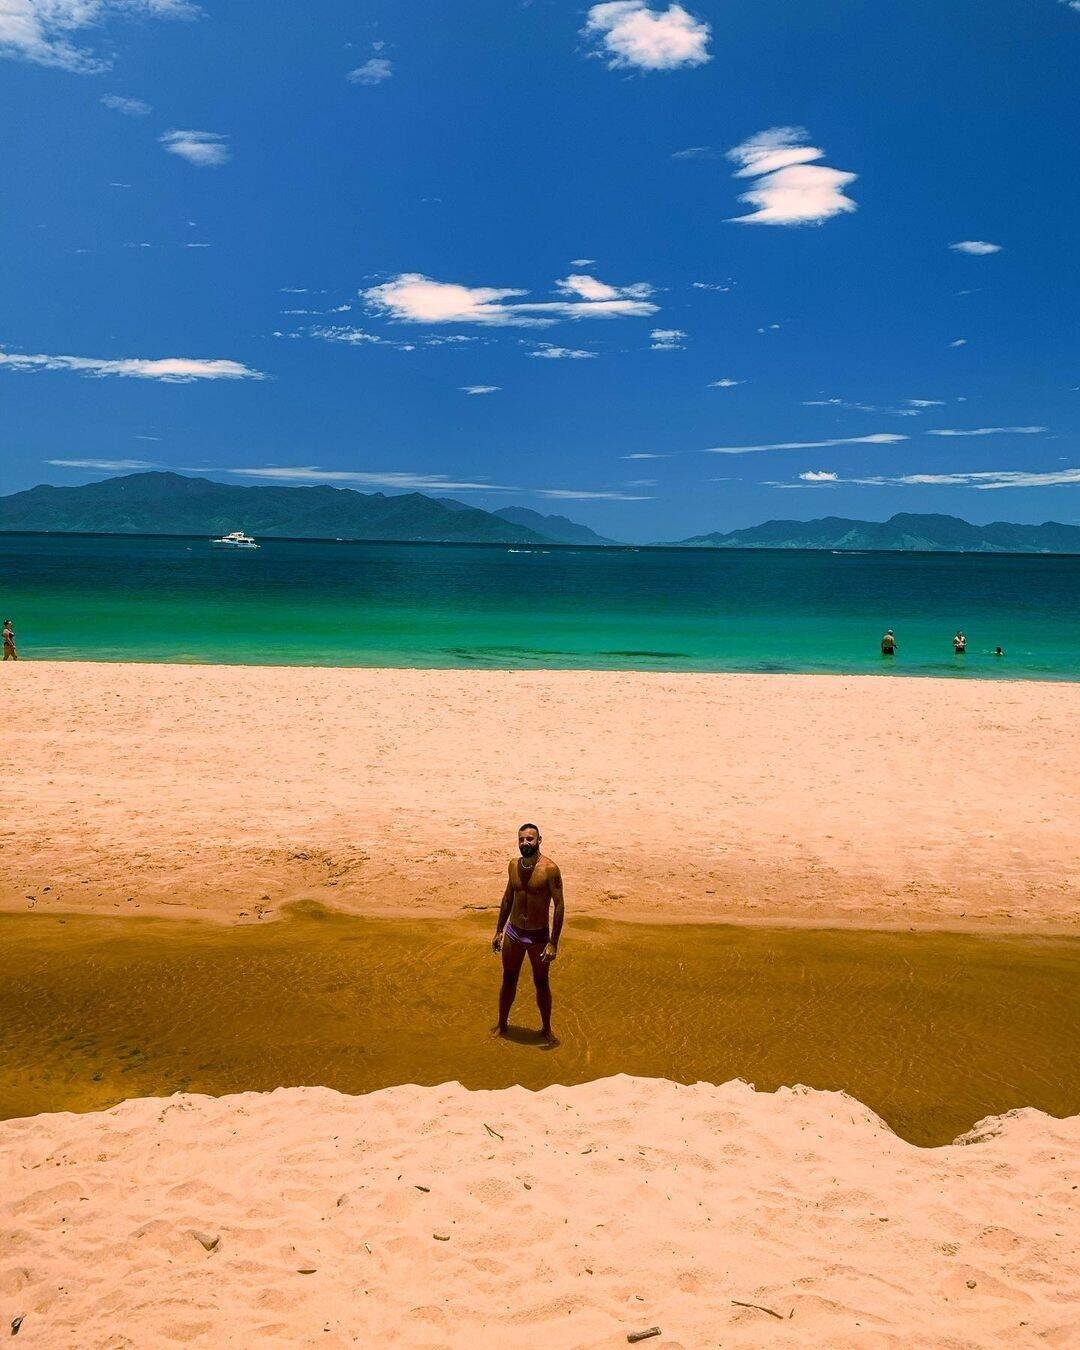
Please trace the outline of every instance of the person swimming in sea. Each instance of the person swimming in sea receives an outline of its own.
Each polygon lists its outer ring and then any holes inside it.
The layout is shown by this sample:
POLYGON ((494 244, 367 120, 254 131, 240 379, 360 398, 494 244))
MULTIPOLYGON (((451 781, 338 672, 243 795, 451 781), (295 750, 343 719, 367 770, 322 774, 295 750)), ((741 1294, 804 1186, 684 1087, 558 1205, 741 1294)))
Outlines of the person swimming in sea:
POLYGON ((966 653, 966 637, 962 631, 958 630, 953 639, 954 654, 959 655, 966 653))
POLYGON ((541 1035, 547 1041, 553 1041, 551 1026, 552 999, 549 980, 550 965, 556 959, 564 917, 563 884, 559 866, 540 852, 541 834, 536 824, 526 823, 518 831, 519 858, 509 861, 507 884, 502 898, 496 933, 492 941, 492 952, 501 954, 503 971, 497 1026, 493 1030, 493 1035, 506 1036, 510 1011, 515 999, 520 971, 527 954, 534 981, 536 999, 542 1022, 541 1035))
POLYGON ((15 637, 11 619, 4 619, 2 631, 3 661, 18 660, 18 655, 15 644, 15 637))
POLYGON ((891 656, 895 654, 897 649, 894 633, 890 627, 881 639, 881 654, 887 656, 891 656))

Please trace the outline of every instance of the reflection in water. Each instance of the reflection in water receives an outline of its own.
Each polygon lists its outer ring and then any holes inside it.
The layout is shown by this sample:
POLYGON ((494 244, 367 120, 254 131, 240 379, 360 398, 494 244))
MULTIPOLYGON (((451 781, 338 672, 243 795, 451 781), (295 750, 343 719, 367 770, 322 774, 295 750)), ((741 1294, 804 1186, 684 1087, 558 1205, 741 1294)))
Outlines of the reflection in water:
POLYGON ((952 935, 758 929, 708 925, 630 925, 578 917, 568 930, 553 978, 558 1046, 544 1050, 529 1029, 538 1025, 528 974, 524 972, 508 1042, 490 1039, 499 976, 488 915, 436 922, 358 919, 299 904, 283 922, 235 928, 166 920, 0 915, 0 1117, 102 1108, 124 1098, 184 1090, 216 1094, 318 1083, 356 1094, 403 1082, 433 1084, 456 1078, 469 1088, 570 1084, 621 1072, 718 1083, 740 1075, 767 1091, 785 1083, 844 1089, 879 1112, 900 1135, 920 1144, 948 1142, 982 1116, 1029 1104, 1059 1116, 1080 1112, 1080 942, 1069 939, 1000 939, 952 935))

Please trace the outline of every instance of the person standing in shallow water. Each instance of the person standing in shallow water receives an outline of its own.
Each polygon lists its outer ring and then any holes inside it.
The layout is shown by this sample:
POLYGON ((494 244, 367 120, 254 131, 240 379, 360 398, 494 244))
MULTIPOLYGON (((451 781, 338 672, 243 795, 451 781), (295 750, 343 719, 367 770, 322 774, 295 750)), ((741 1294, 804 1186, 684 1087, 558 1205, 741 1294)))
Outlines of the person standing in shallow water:
POLYGON ((518 833, 519 858, 509 861, 507 883, 501 902, 497 930, 492 942, 493 952, 502 956, 503 976, 499 999, 499 1017, 492 1034, 501 1036, 507 1033, 509 1014, 516 995, 519 976, 526 954, 529 959, 542 1023, 541 1034, 548 1041, 553 1040, 551 1025, 552 999, 549 980, 550 965, 556 958, 564 917, 563 884, 559 866, 540 852, 541 835, 536 825, 529 823, 520 826, 518 833))
POLYGON ((958 630, 953 639, 954 655, 966 654, 966 637, 962 630, 958 630))
POLYGON ((895 655, 896 651, 896 643, 894 633, 892 629, 888 629, 881 639, 881 649, 882 655, 889 656, 895 655))
POLYGON ((5 619, 3 623, 2 635, 3 655, 3 660, 17 660, 18 656, 15 644, 15 638, 11 619, 5 619))

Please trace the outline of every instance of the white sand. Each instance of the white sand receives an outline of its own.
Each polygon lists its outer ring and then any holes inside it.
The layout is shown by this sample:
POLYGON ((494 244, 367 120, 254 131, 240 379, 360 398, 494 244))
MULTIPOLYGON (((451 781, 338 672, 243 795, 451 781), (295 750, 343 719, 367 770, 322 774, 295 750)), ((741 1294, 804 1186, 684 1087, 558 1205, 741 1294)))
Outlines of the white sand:
POLYGON ((376 914, 459 914, 465 905, 497 903, 519 822, 537 820, 566 880, 569 912, 652 919, 708 919, 1075 932, 1080 921, 1080 860, 1074 822, 1080 794, 1080 684, 846 677, 199 667, 25 662, 3 668, 5 757, 0 908, 183 914, 253 922, 293 898, 312 897, 346 910, 376 914))
POLYGON ((21 1315, 20 1345, 90 1349, 170 1345, 612 1347, 649 1325, 662 1327, 657 1346, 913 1347, 1074 1346, 1080 1343, 1080 1256, 1076 1223, 1080 1154, 1080 1116, 1062 1122, 1028 1109, 983 1122, 961 1144, 923 1151, 896 1138, 874 1114, 843 1094, 794 1089, 759 1095, 742 1083, 680 1087, 665 1081, 618 1077, 572 1088, 468 1092, 458 1085, 396 1088, 354 1099, 320 1087, 214 1098, 191 1096, 131 1101, 101 1114, 44 1116, 0 1125, 0 1335, 21 1315), (737 1306, 735 1300, 759 1304, 780 1315, 737 1306), (192 1232, 218 1244, 208 1252, 192 1232))

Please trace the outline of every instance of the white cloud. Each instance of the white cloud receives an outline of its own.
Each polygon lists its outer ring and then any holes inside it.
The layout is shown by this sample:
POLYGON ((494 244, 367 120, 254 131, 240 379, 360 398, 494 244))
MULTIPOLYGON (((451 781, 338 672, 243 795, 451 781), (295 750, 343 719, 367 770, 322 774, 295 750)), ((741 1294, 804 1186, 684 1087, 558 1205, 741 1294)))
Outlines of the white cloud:
POLYGON ((1002 434, 1037 434, 1045 432, 1048 428, 1044 426, 1010 426, 1006 427, 984 427, 968 429, 939 429, 929 430, 926 434, 942 437, 955 437, 978 436, 1002 434))
POLYGON ((974 256, 986 256, 1002 251, 1001 245, 979 240, 965 240, 952 243, 948 246, 951 250, 974 256))
POLYGON ((392 74, 392 64, 388 59, 381 57, 374 57, 347 73, 346 78, 348 82, 368 86, 376 85, 390 78, 392 74))
POLYGON ((844 194, 843 189, 857 178, 856 174, 811 163, 825 155, 823 150, 805 144, 808 133, 799 127, 774 127, 761 132, 727 152, 728 159, 742 166, 734 175, 739 178, 750 177, 757 179, 755 185, 738 199, 756 208, 746 215, 730 218, 736 222, 786 225, 819 224, 836 215, 856 211, 856 203, 844 194))
POLYGON ((945 400, 934 400, 910 398, 903 401, 912 407, 919 409, 924 409, 945 406, 945 400))
POLYGON ((608 0, 590 7, 582 35, 597 45, 595 54, 604 58, 611 69, 625 68, 655 71, 697 66, 711 60, 707 47, 710 35, 710 24, 696 19, 676 2, 664 10, 652 10, 644 0, 608 0))
POLYGON ((745 383, 746 381, 725 377, 712 382, 707 387, 714 388, 733 388, 745 383))
POLYGON ((460 386, 461 391, 471 395, 484 395, 499 391, 500 386, 484 385, 460 386))
POLYGON ((678 160, 690 160, 711 159, 716 156, 712 146, 702 145, 683 148, 672 153, 671 158, 678 160))
POLYGON ((626 460, 651 460, 663 458, 668 456, 657 453, 647 452, 634 452, 620 457, 626 460))
POLYGON ((169 153, 179 156, 191 164, 200 167, 216 167, 225 164, 232 156, 225 137, 221 134, 194 130, 170 130, 157 138, 169 153))
POLYGON ((162 466, 152 462, 129 459, 106 460, 102 459, 47 459, 46 463, 52 466, 69 468, 90 469, 112 472, 143 471, 152 470, 162 466))
POLYGON ((727 293, 732 289, 733 283, 729 281, 728 283, 723 285, 698 281, 693 281, 691 284, 692 288, 727 293))
MULTIPOLYGON (((1023 470, 994 470, 990 471, 912 474, 890 477, 883 476, 834 480, 846 485, 882 487, 933 486, 948 486, 969 487, 978 490, 990 490, 1070 485, 1080 486, 1080 468, 1070 468, 1056 471, 1038 472, 1023 470)), ((790 484, 772 484, 776 486, 795 486, 790 484)))
POLYGON ((703 452, 732 455, 769 451, 784 451, 826 448, 848 445, 883 445, 894 444, 909 439, 907 436, 895 433, 879 433, 859 437, 839 438, 810 442, 777 443, 729 447, 716 447, 708 448, 703 452))
POLYGON ((157 380, 175 383, 183 383, 205 380, 266 379, 263 373, 233 360, 208 360, 174 357, 158 359, 105 359, 43 354, 25 355, 0 351, 0 367, 18 371, 59 370, 72 371, 99 377, 112 376, 157 380))
POLYGON ((88 49, 75 44, 71 37, 79 31, 101 26, 113 18, 139 16, 158 18, 194 18, 200 13, 198 6, 185 0, 0 0, 0 55, 84 74, 99 73, 109 68, 110 62, 97 57, 88 49))
POLYGON ((142 100, 110 94, 102 96, 99 101, 105 107, 128 116, 136 117, 147 116, 152 112, 152 106, 142 100))
POLYGON ((597 356, 595 352, 583 349, 573 349, 549 343, 540 343, 527 354, 531 357, 546 359, 570 359, 574 360, 593 359, 597 356))
POLYGON ((1060 0, 1060 3, 1075 11, 1080 12, 1080 0, 1060 0))
POLYGON ((967 345, 967 338, 958 338, 949 344, 949 348, 958 348, 967 345))
POLYGON ((479 491, 517 492, 519 488, 482 481, 454 480, 446 475, 399 471, 373 472, 324 470, 316 466, 267 466, 248 468, 232 468, 226 471, 232 475, 279 482, 320 483, 344 483, 372 487, 388 487, 400 490, 479 491))
POLYGON ((649 496, 633 495, 615 491, 594 491, 570 489, 534 489, 534 494, 549 499, 572 500, 606 500, 635 501, 652 500, 649 496))
POLYGON ((807 470, 799 474, 800 479, 807 482, 837 482, 838 476, 835 472, 827 471, 807 470))
POLYGON ((613 491, 597 491, 555 488, 536 488, 497 484, 485 481, 456 480, 446 475, 403 471, 372 472, 362 471, 324 470, 316 466, 264 466, 249 468, 231 468, 226 471, 231 475, 275 482, 306 483, 341 483, 372 488, 384 487, 404 491, 466 491, 524 493, 552 499, 579 500, 603 499, 633 501, 650 499, 613 491))
POLYGON ((833 407, 845 410, 894 416, 919 416, 919 409, 913 406, 899 407, 880 406, 848 401, 835 397, 826 399, 810 400, 803 401, 803 406, 820 407, 833 407))
POLYGON ((653 293, 653 287, 647 283, 636 283, 623 287, 612 286, 586 274, 572 274, 555 282, 556 290, 565 295, 576 296, 588 301, 611 301, 623 297, 645 299, 653 293))
POLYGON ((684 331, 676 329, 662 329, 658 328, 653 330, 650 335, 651 341, 651 350, 668 351, 684 350, 683 340, 687 335, 684 331))
POLYGON ((594 265, 597 260, 592 258, 579 258, 571 260, 571 266, 580 267, 584 267, 594 265))
POLYGON ((641 298, 630 298, 639 294, 646 283, 637 283, 635 287, 614 288, 617 298, 548 302, 521 302, 516 298, 529 293, 517 288, 472 287, 435 281, 418 273, 405 273, 361 293, 373 309, 400 322, 429 324, 450 323, 472 323, 490 326, 548 326, 562 319, 578 319, 586 317, 642 317, 655 313, 658 306, 641 298))

